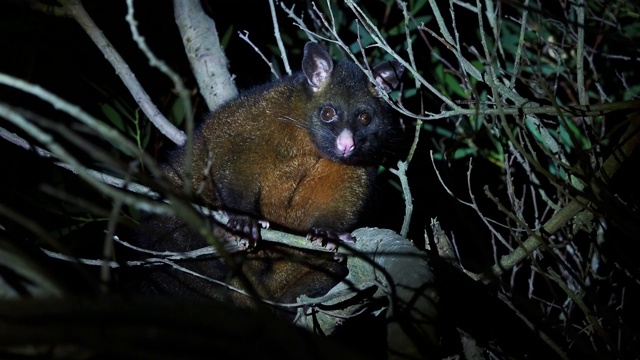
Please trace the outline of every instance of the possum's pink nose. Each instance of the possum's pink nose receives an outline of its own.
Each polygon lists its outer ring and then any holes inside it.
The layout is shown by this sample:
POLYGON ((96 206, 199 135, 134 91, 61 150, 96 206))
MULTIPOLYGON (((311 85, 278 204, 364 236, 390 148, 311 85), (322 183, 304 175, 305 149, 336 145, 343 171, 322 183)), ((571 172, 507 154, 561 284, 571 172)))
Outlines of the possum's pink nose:
POLYGON ((349 156, 353 150, 355 146, 352 132, 348 129, 344 129, 340 134, 337 139, 337 148, 339 154, 345 157, 349 156))

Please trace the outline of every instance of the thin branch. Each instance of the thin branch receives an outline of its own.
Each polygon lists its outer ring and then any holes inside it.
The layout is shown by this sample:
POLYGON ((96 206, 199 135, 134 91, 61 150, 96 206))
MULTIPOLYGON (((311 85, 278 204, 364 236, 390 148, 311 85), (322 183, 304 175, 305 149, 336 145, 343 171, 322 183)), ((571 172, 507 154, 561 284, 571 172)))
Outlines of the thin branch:
POLYGON ((584 52, 585 18, 585 8, 586 4, 584 0, 578 0, 576 4, 572 4, 572 6, 575 10, 577 15, 577 30, 578 36, 576 48, 576 67, 577 87, 579 94, 580 105, 588 105, 588 94, 585 86, 584 61, 585 56, 584 52))
POLYGON ((268 60, 264 54, 249 38, 249 33, 248 31, 244 31, 244 35, 242 32, 238 32, 238 36, 243 40, 247 42, 269 67, 271 71, 271 72, 276 78, 280 78, 280 76, 277 72, 273 66, 273 64, 268 60))
POLYGON ((82 5, 80 0, 61 0, 71 17, 75 19, 78 23, 85 31, 110 63, 142 110, 152 123, 170 140, 179 145, 183 144, 187 136, 164 117, 151 100, 149 96, 144 90, 129 67, 123 59, 93 21, 82 5))
POLYGON ((280 52, 283 65, 287 74, 291 74, 292 72, 288 61, 287 54, 284 47, 280 33, 279 25, 278 24, 277 17, 275 9, 274 0, 269 0, 269 3, 272 21, 274 29, 274 35, 280 52))

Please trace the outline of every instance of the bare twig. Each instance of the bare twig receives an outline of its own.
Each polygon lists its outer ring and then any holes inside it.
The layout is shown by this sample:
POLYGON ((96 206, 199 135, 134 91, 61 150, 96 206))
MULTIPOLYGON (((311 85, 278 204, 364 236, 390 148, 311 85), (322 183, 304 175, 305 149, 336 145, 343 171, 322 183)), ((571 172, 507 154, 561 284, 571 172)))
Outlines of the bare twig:
POLYGON ((268 60, 264 54, 249 38, 249 33, 245 30, 244 33, 240 32, 238 32, 238 36, 242 39, 246 41, 263 60, 269 67, 271 71, 272 74, 277 78, 281 77, 280 76, 277 72, 273 66, 273 64, 268 60))
POLYGON ((93 21, 82 5, 80 0, 63 0, 62 2, 66 8, 70 16, 75 19, 90 37, 114 68, 121 79, 145 114, 164 135, 176 144, 183 144, 186 139, 186 135, 178 129, 164 117, 153 103, 147 93, 145 92, 133 73, 124 60, 106 38, 93 21))
POLYGON ((274 0, 269 0, 270 11, 271 13, 272 21, 274 28, 274 35, 279 48, 283 65, 287 74, 291 74, 292 72, 291 68, 290 68, 287 56, 287 52, 285 50, 280 33, 274 2, 274 0))

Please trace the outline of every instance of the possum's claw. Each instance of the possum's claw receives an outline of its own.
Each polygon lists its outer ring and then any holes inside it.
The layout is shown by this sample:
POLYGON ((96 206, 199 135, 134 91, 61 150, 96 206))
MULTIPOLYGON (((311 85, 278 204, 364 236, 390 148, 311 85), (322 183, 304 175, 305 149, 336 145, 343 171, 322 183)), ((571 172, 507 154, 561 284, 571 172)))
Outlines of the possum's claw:
POLYGON ((264 220, 259 220, 251 216, 234 214, 228 214, 229 218, 226 225, 226 229, 227 234, 222 237, 226 240, 234 240, 238 243, 247 248, 252 248, 261 240, 260 229, 269 227, 269 222, 264 220))
POLYGON ((329 250, 336 251, 340 242, 347 243, 355 243, 355 239, 350 233, 344 232, 340 232, 324 229, 312 228, 307 235, 307 239, 311 241, 313 245, 324 247, 329 250))

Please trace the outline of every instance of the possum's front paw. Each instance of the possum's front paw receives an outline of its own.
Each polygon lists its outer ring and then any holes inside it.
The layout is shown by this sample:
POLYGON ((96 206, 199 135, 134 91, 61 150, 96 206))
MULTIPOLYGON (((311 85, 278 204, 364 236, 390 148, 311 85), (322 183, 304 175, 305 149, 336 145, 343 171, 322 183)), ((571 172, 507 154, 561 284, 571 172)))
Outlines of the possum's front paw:
POLYGON ((259 220, 253 217, 246 215, 232 214, 228 213, 229 218, 225 228, 223 238, 228 241, 236 241, 238 245, 247 249, 255 246, 261 239, 260 231, 263 227, 265 229, 269 227, 269 222, 264 220, 259 220))
POLYGON ((355 239, 350 233, 333 231, 334 230, 312 228, 307 235, 307 239, 311 241, 313 245, 324 247, 329 250, 337 250, 338 245, 342 242, 347 243, 355 243, 355 239))

